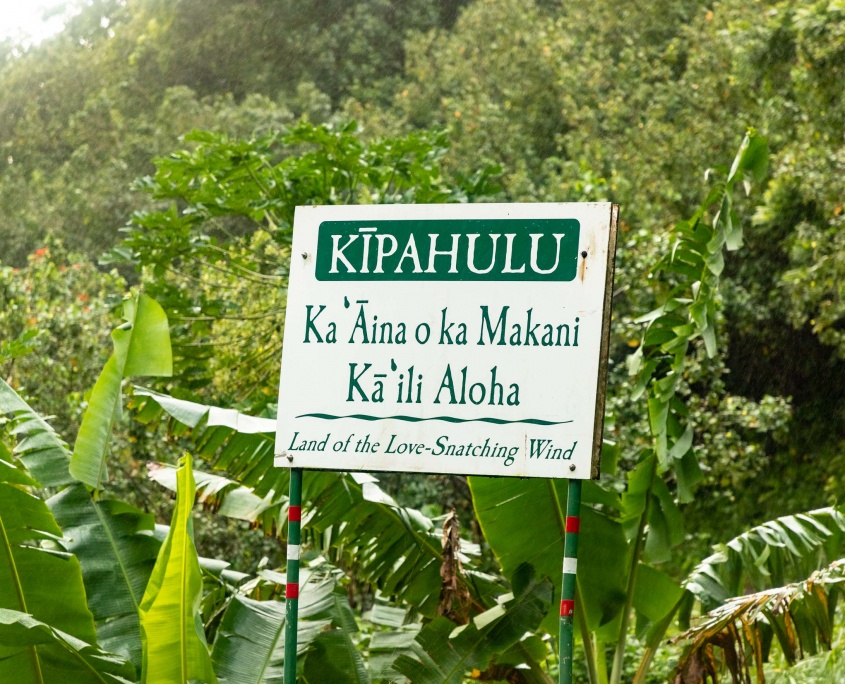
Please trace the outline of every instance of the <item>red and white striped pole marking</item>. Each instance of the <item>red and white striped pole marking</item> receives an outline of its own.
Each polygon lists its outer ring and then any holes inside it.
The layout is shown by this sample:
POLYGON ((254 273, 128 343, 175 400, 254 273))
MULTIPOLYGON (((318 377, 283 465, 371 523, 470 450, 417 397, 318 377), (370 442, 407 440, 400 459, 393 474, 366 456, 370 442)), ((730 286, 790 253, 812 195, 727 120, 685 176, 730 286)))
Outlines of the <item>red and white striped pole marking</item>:
POLYGON ((289 524, 288 535, 286 574, 286 612, 284 663, 284 684, 296 684, 296 665, 298 614, 300 550, 301 535, 302 468, 290 468, 290 486, 288 520, 289 524))
POLYGON ((580 528, 581 480, 573 479, 568 481, 567 512, 565 522, 564 551, 561 602, 560 606, 559 671, 559 684, 572 684, 573 619, 575 604, 577 561, 578 539, 580 528))

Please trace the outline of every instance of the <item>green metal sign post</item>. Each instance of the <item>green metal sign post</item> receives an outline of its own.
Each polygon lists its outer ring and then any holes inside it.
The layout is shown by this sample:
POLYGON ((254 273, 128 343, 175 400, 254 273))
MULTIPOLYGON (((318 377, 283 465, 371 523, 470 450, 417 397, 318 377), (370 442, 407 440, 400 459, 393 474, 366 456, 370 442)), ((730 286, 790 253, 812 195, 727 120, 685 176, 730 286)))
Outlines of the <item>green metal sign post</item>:
POLYGON ((286 570, 286 602, 285 611, 286 615, 285 634, 284 667, 284 684, 296 684, 299 580, 299 566, 301 535, 302 468, 290 468, 290 488, 289 499, 287 561, 286 570))

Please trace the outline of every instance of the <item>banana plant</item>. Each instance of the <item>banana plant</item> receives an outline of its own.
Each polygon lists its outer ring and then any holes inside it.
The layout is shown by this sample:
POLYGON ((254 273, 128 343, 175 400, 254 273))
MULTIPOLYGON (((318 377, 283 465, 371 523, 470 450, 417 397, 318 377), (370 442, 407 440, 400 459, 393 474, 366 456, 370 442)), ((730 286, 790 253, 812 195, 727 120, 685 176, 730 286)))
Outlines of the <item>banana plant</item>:
MULTIPOLYGON (((44 502, 25 489, 38 485, 24 471, 4 461, 0 486, 0 608, 30 615, 35 619, 87 644, 97 644, 93 617, 86 604, 81 570, 77 559, 63 549, 60 542, 62 533, 44 502), (57 601, 55 596, 61 596, 63 601, 57 601)), ((43 669, 42 655, 34 644, 30 650, 30 670, 34 676, 43 669)), ((0 672, 9 666, 9 662, 0 658, 0 672)), ((7 676, 11 677, 13 670, 6 669, 7 676)))
POLYGON ((73 453, 47 422, 41 417, 5 383, 0 384, 0 411, 11 417, 11 436, 18 437, 14 453, 41 484, 52 489, 63 488, 46 503, 65 535, 64 546, 81 562, 88 603, 96 621, 98 637, 107 648, 126 657, 140 670, 141 650, 138 607, 161 543, 153 536, 154 518, 120 501, 100 499, 99 490, 105 474, 107 450, 112 424, 122 409, 121 385, 124 377, 136 375, 169 375, 172 364, 167 319, 161 307, 145 294, 129 296, 124 302, 125 322, 112 333, 114 350, 92 391, 76 441, 73 453))
POLYGON ((704 611, 712 610, 729 599, 741 595, 749 585, 760 592, 808 577, 811 573, 840 558, 845 550, 845 514, 840 507, 828 507, 794 515, 783 516, 754 527, 725 543, 716 546, 715 553, 698 564, 684 582, 684 588, 690 595, 684 606, 682 623, 685 627, 688 623, 692 599, 697 600, 704 611))
MULTIPOLYGON (((223 681, 275 682, 268 659, 244 659, 235 642, 245 636, 238 626, 264 616, 284 613, 284 603, 248 599, 240 595, 230 600, 214 643, 216 657, 205 644, 198 601, 202 587, 191 542, 190 511, 195 494, 187 464, 177 474, 179 497, 176 516, 170 528, 155 525, 153 517, 123 502, 106 498, 72 477, 70 466, 73 458, 65 441, 8 385, 0 379, 0 412, 7 417, 7 433, 16 443, 11 450, 0 440, 0 673, 22 683, 56 681, 62 677, 75 682, 136 682, 142 667, 144 681, 216 681, 216 668, 224 675, 223 681), (229 675, 233 658, 252 665, 252 679, 244 680, 229 675), (46 486, 58 492, 46 503, 34 495, 46 486), (45 478, 43 484, 30 475, 26 465, 45 478), (58 591, 63 601, 54 601, 58 591)), ((327 609, 325 586, 304 584, 302 601, 317 627, 302 631, 298 653, 308 671, 320 671, 315 651, 343 662, 352 648, 347 631, 354 631, 354 620, 348 615, 338 618, 337 580, 331 580, 327 609), (329 638, 324 634, 325 624, 338 626, 329 638)), ((168 344, 155 317, 144 314, 133 318, 134 339, 145 341, 125 358, 142 355, 154 339, 153 353, 160 356, 161 344, 168 344), (144 329, 152 317, 155 335, 144 329)), ((100 431, 101 438, 76 446, 82 463, 94 464, 93 470, 103 474, 108 435, 100 431)), ((220 574, 226 563, 203 560, 206 576, 220 574)), ((127 373, 156 367, 139 358, 123 367, 127 373)), ((93 396, 89 411, 112 405, 93 396)), ((349 676, 335 681, 353 684, 363 680, 344 669, 349 676)), ((146 310, 155 312, 154 303, 146 303, 146 310)))
MULTIPOLYGON (((57 681, 62 677, 81 682, 128 682, 134 680, 134 668, 128 660, 100 649, 93 615, 86 602, 82 569, 76 556, 68 552, 66 539, 47 505, 32 492, 42 487, 10 449, 3 445, 0 449, 0 678, 25 684, 57 681)), ((0 400, 3 410, 11 411, 11 432, 19 438, 15 451, 33 463, 38 471, 59 480, 62 468, 48 462, 53 455, 67 469, 67 455, 51 428, 20 399, 6 383, 0 381, 0 400)))
MULTIPOLYGON (((693 343, 700 338, 709 357, 716 355, 716 307, 720 276, 724 267, 724 251, 738 249, 742 243, 742 225, 733 207, 733 191, 740 184, 748 190, 752 181, 764 179, 767 160, 766 142, 752 131, 745 137, 731 167, 721 169, 724 180, 717 182, 692 216, 676 225, 672 232, 672 247, 652 271, 666 282, 667 296, 657 309, 638 320, 644 327, 642 342, 628 360, 628 368, 635 381, 634 399, 646 399, 652 445, 636 454, 623 493, 597 483, 584 484, 575 615, 592 684, 621 683, 627 639, 634 616, 648 647, 634 682, 643 682, 655 650, 681 605, 684 592, 679 585, 655 566, 671 558, 671 549, 683 539, 682 515, 678 504, 689 501, 702 476, 693 449, 693 432, 685 403, 678 392, 693 343), (604 654, 604 643, 616 643, 609 676, 604 654), (674 480, 676 495, 666 484, 674 480)), ((476 514, 488 542, 503 568, 512 568, 519 559, 528 559, 542 572, 555 576, 562 556, 566 494, 557 483, 540 481, 508 483, 473 477, 470 482, 476 514), (545 522, 525 534, 522 526, 526 520, 545 522)), ((558 620, 551 609, 542 626, 554 635, 558 620)), ((613 475, 617 460, 614 456, 605 472, 613 475)))
MULTIPOLYGON (((337 582, 337 572, 323 563, 304 568, 301 577, 303 590, 300 597, 297 639, 297 655, 301 657, 300 672, 312 672, 320 669, 322 661, 331 660, 335 670, 333 677, 321 680, 352 684, 370 681, 363 669, 363 662, 350 638, 357 630, 357 625, 344 591, 337 582)), ((279 684, 283 681, 285 653, 284 636, 286 615, 284 602, 271 599, 258 601, 243 594, 236 594, 230 602, 221 622, 212 652, 212 660, 220 681, 241 684, 279 684)), ((273 576, 266 575, 244 588, 253 594, 261 584, 272 584, 273 576)))
POLYGON ((402 654, 394 661, 393 668, 416 684, 461 684, 466 672, 473 672, 473 678, 480 678, 511 681, 517 671, 521 674, 521 680, 533 684, 551 684, 551 680, 537 661, 546 658, 544 647, 536 660, 525 642, 526 636, 534 633, 546 614, 554 593, 550 577, 539 577, 531 565, 524 563, 515 569, 512 579, 513 592, 499 598, 494 607, 475 616, 468 624, 459 626, 441 616, 428 624, 418 633, 409 654, 402 654), (526 666, 524 670, 515 670, 514 664, 526 666), (508 656, 515 657, 515 662, 509 662, 508 656), (489 669, 491 676, 481 675, 489 669))
MULTIPOLYGON (((341 559, 354 561, 353 571, 359 579, 373 583, 384 594, 411 607, 413 611, 434 619, 442 582, 441 569, 443 562, 440 539, 433 522, 415 510, 398 506, 369 475, 308 472, 304 496, 306 528, 320 532, 315 537, 330 547, 342 550, 341 559)), ((133 403, 142 421, 153 421, 169 415, 171 434, 184 434, 189 427, 191 440, 214 468, 225 462, 228 470, 248 474, 243 481, 217 473, 197 473, 199 499, 219 513, 263 525, 266 532, 283 534, 287 497, 266 486, 265 477, 278 485, 279 472, 271 468, 275 422, 174 398, 136 387, 133 403), (249 474, 260 471, 255 464, 266 459, 268 470, 255 479, 249 474)), ((473 625, 462 637, 449 642, 450 661, 448 681, 455 681, 480 664, 494 672, 511 672, 519 665, 531 673, 531 681, 546 682, 547 676, 541 664, 549 654, 544 642, 526 637, 548 613, 552 590, 548 572, 514 587, 519 600, 502 610, 504 583, 471 569, 460 576, 472 603, 473 625), (531 586, 531 620, 524 621, 521 586, 531 586), (545 600, 537 600, 541 588, 549 593, 545 600), (519 628, 506 626, 516 619, 519 628), (483 644, 495 643, 493 650, 483 644)), ((458 624, 440 616, 418 634, 405 630, 375 638, 394 645, 394 638, 403 644, 405 659, 391 647, 390 656, 378 655, 371 670, 390 680, 403 671, 415 681, 435 681, 439 671, 426 669, 437 659, 426 653, 426 643, 433 633, 463 633, 458 624)), ((304 682, 343 681, 337 667, 347 673, 361 673, 356 658, 344 657, 340 636, 322 636, 313 645, 314 652, 305 659, 304 682), (316 655, 321 649, 335 645, 338 663, 316 655)), ((171 490, 176 487, 174 468, 155 463, 149 476, 171 490)), ((522 563, 507 570, 517 578, 526 574, 522 563)))
POLYGON ((845 559, 840 559, 826 568, 815 572, 803 581, 764 591, 732 598, 702 617, 695 626, 678 636, 672 641, 689 640, 689 646, 678 664, 676 681, 682 684, 698 684, 708 677, 716 681, 722 668, 727 669, 734 681, 751 681, 752 666, 757 673, 756 681, 765 684, 765 667, 773 642, 779 645, 788 664, 793 666, 799 659, 815 655, 823 649, 830 650, 833 640, 836 608, 845 584, 845 559), (722 659, 717 658, 716 648, 722 651, 722 659))
POLYGON ((845 518, 841 509, 831 507, 768 521, 717 547, 715 553, 700 563, 684 582, 685 593, 681 606, 682 622, 688 629, 671 641, 685 644, 686 648, 677 668, 677 681, 683 684, 698 684, 706 676, 716 679, 721 668, 714 647, 722 651, 721 665, 738 681, 749 680, 752 665, 759 683, 765 681, 764 663, 768 661, 772 643, 778 644, 788 664, 831 647, 837 605, 845 580, 845 518), (706 611, 690 628, 689 616, 696 602, 706 611), (751 593, 744 592, 749 584, 757 590, 751 593))
MULTIPOLYGON (((434 522, 415 509, 400 506, 379 487, 375 478, 366 474, 343 474, 313 471, 304 478, 304 528, 340 556, 346 566, 352 568, 359 579, 372 583, 384 594, 412 606, 422 614, 432 618, 436 613, 441 582, 440 569, 442 563, 440 535, 434 522)), ((137 409, 136 418, 147 422, 169 417, 173 434, 183 434, 189 428, 195 452, 224 475, 205 473, 198 476, 201 483, 200 497, 222 513, 260 525, 268 534, 285 535, 284 523, 287 513, 287 469, 273 467, 275 421, 251 417, 237 412, 178 399, 136 387, 133 405, 137 409)), ((482 611, 503 586, 493 578, 470 570, 459 578, 482 611)), ((172 488, 172 474, 165 469, 154 468, 151 477, 172 488)))

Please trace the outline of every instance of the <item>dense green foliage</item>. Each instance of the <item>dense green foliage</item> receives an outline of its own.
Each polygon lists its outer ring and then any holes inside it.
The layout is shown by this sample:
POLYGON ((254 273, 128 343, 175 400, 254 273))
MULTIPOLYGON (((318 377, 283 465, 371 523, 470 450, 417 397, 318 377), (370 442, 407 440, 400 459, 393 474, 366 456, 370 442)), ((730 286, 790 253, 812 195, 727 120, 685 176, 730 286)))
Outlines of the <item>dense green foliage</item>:
MULTIPOLYGON (((585 547, 579 601, 585 673, 595 683, 667 675, 670 662, 657 645, 695 610, 717 610, 690 639, 685 672, 716 666, 703 655, 752 602, 730 601, 752 579, 756 591, 779 585, 803 646, 777 633, 786 661, 833 640, 834 627, 800 612, 826 605, 834 625, 841 539, 837 508, 824 519, 790 515, 839 503, 845 493, 845 289, 842 177, 845 166, 845 6, 841 1, 659 0, 653 3, 450 0, 325 2, 88 0, 60 35, 31 48, 0 44, 0 365, 3 371, 0 502, 30 501, 32 522, 6 550, 46 564, 68 558, 58 576, 81 609, 58 617, 28 604, 0 601, 0 646, 17 657, 62 653, 56 662, 100 663, 105 678, 142 676, 141 662, 158 648, 140 630, 154 597, 142 601, 151 571, 166 586, 166 565, 152 567, 164 539, 193 537, 183 492, 195 478, 199 500, 222 516, 196 519, 198 552, 234 561, 254 579, 201 559, 203 588, 181 612, 201 620, 191 643, 201 679, 277 671, 284 659, 278 640, 254 644, 244 624, 267 625, 283 613, 271 569, 283 562, 286 477, 270 469, 270 431, 245 434, 210 420, 209 405, 273 417, 293 208, 314 203, 612 200, 622 205, 602 483, 585 486, 585 547), (158 465, 144 478, 145 461, 175 463, 183 447, 196 452, 194 473, 158 465), (138 376, 159 391, 137 390, 129 416, 120 414, 128 379, 138 376), (171 506, 157 486, 174 488, 181 486, 171 537, 153 525, 169 521, 171 506), (247 522, 268 535, 268 543, 236 541, 247 522), (108 571, 91 563, 100 546, 105 539, 115 564, 108 571), (105 581, 128 587, 112 602, 96 586, 105 581), (751 125, 761 134, 747 138, 733 167, 727 165, 751 125), (153 354, 172 339, 172 361, 153 354), (826 567, 815 584, 800 584, 813 570, 826 567), (711 544, 729 545, 700 565, 711 544), (129 281, 144 293, 123 298, 129 281)), ((454 681, 473 668, 489 680, 545 681, 557 667, 548 643, 525 633, 555 633, 545 575, 557 582, 560 548, 556 529, 539 556, 522 547, 504 518, 559 513, 566 495, 543 482, 502 484, 449 478, 387 477, 384 491, 365 477, 315 475, 305 502, 322 512, 311 520, 310 549, 329 564, 317 565, 299 664, 304 681, 353 681, 399 671, 418 681, 454 681), (441 513, 454 504, 482 554, 466 564, 460 607, 438 618, 441 513), (499 622, 485 622, 509 588, 516 598, 499 622), (488 626, 445 637, 470 615, 488 626), (452 651, 435 653, 432 644, 447 641, 452 651)), ((752 653, 762 643, 728 632, 731 643, 752 653)), ((762 634, 781 614, 765 603, 762 634)))

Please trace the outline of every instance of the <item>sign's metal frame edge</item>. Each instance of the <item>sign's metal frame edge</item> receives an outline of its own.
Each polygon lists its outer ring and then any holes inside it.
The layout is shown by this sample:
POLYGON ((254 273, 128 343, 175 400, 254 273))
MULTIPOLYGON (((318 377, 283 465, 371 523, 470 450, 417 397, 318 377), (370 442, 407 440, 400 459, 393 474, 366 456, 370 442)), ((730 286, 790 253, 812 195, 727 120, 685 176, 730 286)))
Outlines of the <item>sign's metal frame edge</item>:
POLYGON ((597 383, 595 417, 593 441, 593 450, 591 462, 591 479, 597 480, 600 476, 601 455, 603 439, 604 416, 606 400, 610 335, 610 325, 612 317, 612 305, 615 270, 615 260, 617 237, 619 208, 619 204, 611 204, 611 211, 607 255, 605 290, 603 306, 602 333, 599 357, 599 370, 597 383))

